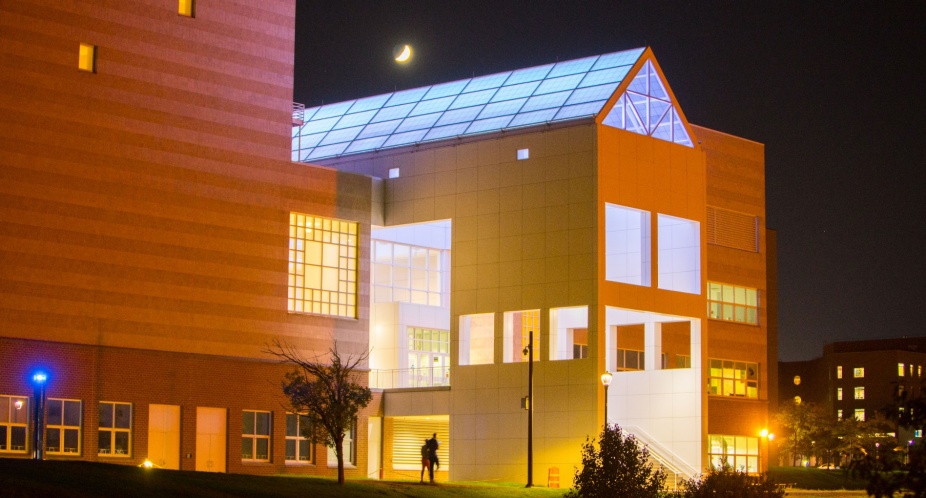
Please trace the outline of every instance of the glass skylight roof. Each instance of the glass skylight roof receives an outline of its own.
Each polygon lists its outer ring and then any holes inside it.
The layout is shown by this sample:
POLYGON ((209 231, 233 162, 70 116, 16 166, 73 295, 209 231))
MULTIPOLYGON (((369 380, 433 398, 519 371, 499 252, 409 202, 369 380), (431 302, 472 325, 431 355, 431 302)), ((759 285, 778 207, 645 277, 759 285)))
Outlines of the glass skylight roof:
MULTIPOLYGON (((598 114, 645 50, 639 48, 631 50, 544 65, 326 105, 305 110, 305 124, 293 130, 293 161, 313 161, 345 154, 361 153, 443 139, 594 116, 598 114)), ((658 76, 647 73, 642 79, 638 74, 632 84, 636 95, 667 102, 670 109, 668 118, 652 125, 632 120, 628 126, 622 118, 620 127, 633 131, 646 128, 649 135, 668 140, 684 129, 666 95, 658 76), (662 94, 648 90, 654 78, 662 94)), ((623 107, 635 106, 622 97, 623 107)))

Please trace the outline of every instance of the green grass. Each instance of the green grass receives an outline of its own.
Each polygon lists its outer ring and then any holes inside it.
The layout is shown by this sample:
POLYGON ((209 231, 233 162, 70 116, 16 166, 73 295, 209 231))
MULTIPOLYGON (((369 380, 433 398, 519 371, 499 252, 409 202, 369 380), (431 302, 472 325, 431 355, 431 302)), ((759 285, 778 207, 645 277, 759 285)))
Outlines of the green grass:
POLYGON ((559 498, 567 490, 540 488, 525 489, 523 484, 457 483, 432 485, 413 482, 379 481, 366 480, 348 481, 342 488, 333 479, 310 477, 284 476, 258 476, 149 469, 127 466, 75 461, 37 461, 14 459, 0 459, 0 496, 7 498, 61 496, 88 497, 113 496, 154 497, 181 497, 192 496, 208 498, 231 497, 331 497, 340 498, 363 497, 390 498, 410 497, 505 498, 559 498))
POLYGON ((867 480, 853 479, 844 470, 823 470, 814 468, 796 467, 772 467, 769 472, 771 478, 780 483, 794 483, 796 488, 811 490, 863 490, 867 484, 867 480))

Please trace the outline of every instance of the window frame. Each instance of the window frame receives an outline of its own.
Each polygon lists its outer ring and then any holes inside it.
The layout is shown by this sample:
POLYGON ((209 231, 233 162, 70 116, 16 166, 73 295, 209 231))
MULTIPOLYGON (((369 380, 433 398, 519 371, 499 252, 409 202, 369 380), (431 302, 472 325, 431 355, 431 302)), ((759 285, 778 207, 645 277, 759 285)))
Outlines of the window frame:
POLYGON ((858 386, 854 387, 854 399, 857 400, 864 400, 865 398, 865 390, 864 386, 858 386))
POLYGON ((82 454, 83 423, 83 401, 78 399, 58 398, 48 398, 46 401, 45 432, 45 437, 42 442, 45 446, 45 453, 49 455, 56 455, 78 457, 82 454), (51 404, 58 401, 61 405, 61 423, 57 424, 50 423, 50 413, 51 404), (77 404, 78 412, 79 416, 78 425, 66 424, 67 418, 67 410, 68 406, 73 407, 73 403, 77 404), (76 439, 77 443, 77 448, 70 447, 74 451, 65 451, 70 448, 65 447, 68 431, 76 431, 77 435, 76 439), (54 431, 58 432, 58 447, 54 449, 48 446, 50 440, 49 436, 54 431))
POLYGON ((759 363, 715 358, 708 358, 708 392, 710 396, 720 396, 750 399, 758 399, 760 386, 759 363), (748 372, 752 366, 754 374, 751 379, 748 372), (737 386, 742 386, 742 394, 739 394, 737 386), (754 395, 750 395, 751 389, 754 395), (728 373, 733 374, 728 377, 728 373))
POLYGON ((708 467, 718 469, 726 465, 738 471, 744 471, 754 475, 761 469, 761 451, 759 437, 741 435, 719 434, 709 434, 707 443, 708 459, 708 467), (745 468, 741 469, 736 467, 738 458, 745 458, 745 468), (714 451, 717 447, 724 448, 720 453, 714 451), (715 464, 715 458, 720 458, 719 462, 715 464), (743 449, 736 443, 743 443, 743 449), (732 441, 732 446, 727 441, 732 441), (728 462, 730 458, 734 462, 728 462), (718 446, 717 441, 721 441, 718 446))
MULTIPOLYGON (((342 447, 344 451, 344 465, 355 468, 357 464, 357 428, 358 422, 356 417, 352 422, 350 427, 345 432, 342 447)), ((337 466, 337 460, 334 447, 327 446, 327 467, 332 468, 337 466)))
POLYGON ((359 249, 361 226, 359 222, 295 212, 291 212, 289 225, 288 288, 287 308, 289 313, 318 315, 356 320, 359 315, 359 249))
POLYGON ((261 410, 242 410, 242 462, 270 462, 272 454, 271 437, 272 437, 273 419, 271 411, 261 410), (257 433, 259 429, 258 416, 261 414, 266 414, 267 418, 266 426, 267 430, 266 434, 257 433), (266 441, 266 453, 265 458, 260 458, 258 442, 266 441), (248 413, 252 416, 251 423, 253 432, 249 433, 245 432, 248 413), (245 443, 246 439, 251 441, 250 447, 251 449, 250 456, 245 456, 245 443))
POLYGON ((285 415, 286 421, 284 456, 285 464, 314 465, 316 461, 315 441, 304 436, 304 427, 308 426, 309 422, 306 414, 302 413, 287 412, 285 415), (296 431, 296 435, 290 434, 290 419, 295 417, 296 431), (307 458, 303 459, 300 445, 304 442, 308 453, 307 458), (291 441, 293 445, 293 455, 296 459, 291 459, 288 447, 291 441))
POLYGON ((761 298, 759 289, 713 281, 707 281, 707 288, 708 319, 754 326, 759 326, 760 302, 761 298), (749 304, 750 292, 754 295, 755 305, 749 304), (743 303, 736 302, 741 290, 743 295, 743 303), (742 319, 738 319, 738 314, 742 309, 742 319), (750 320, 750 311, 752 311, 754 320, 750 320), (730 300, 726 299, 729 294, 730 300))
POLYGON ((29 437, 30 433, 29 428, 31 418, 29 409, 30 407, 28 396, 9 395, 0 395, 0 398, 6 399, 7 412, 4 416, 4 420, 0 422, 0 428, 4 428, 5 435, 0 441, 0 453, 7 454, 27 454, 29 447, 29 437), (13 429, 22 429, 23 444, 21 448, 13 449, 13 429), (24 422, 17 422, 18 417, 13 416, 17 413, 24 414, 24 422), (22 401, 22 405, 18 408, 14 408, 17 401, 22 401))
POLYGON ((98 426, 98 439, 105 433, 109 433, 109 448, 113 449, 113 452, 103 452, 103 446, 98 441, 97 455, 103 457, 128 458, 132 456, 132 435, 133 407, 131 403, 124 402, 100 401, 99 404, 100 418, 98 426), (116 411, 117 405, 127 406, 129 411, 128 420, 128 427, 116 427, 117 416, 116 411), (103 426, 102 411, 105 405, 109 405, 111 413, 112 426, 103 426), (119 453, 117 448, 116 441, 119 434, 126 434, 126 447, 123 453, 119 453))

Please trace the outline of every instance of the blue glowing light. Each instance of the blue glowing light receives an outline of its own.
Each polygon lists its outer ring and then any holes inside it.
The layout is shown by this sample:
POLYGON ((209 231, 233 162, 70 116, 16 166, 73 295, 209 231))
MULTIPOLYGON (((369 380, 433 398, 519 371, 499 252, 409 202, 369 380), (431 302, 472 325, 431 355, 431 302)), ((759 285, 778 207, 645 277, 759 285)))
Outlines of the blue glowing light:
POLYGON ((47 381, 47 377, 48 377, 46 373, 42 371, 37 371, 39 372, 34 373, 32 377, 32 381, 37 384, 43 384, 47 381))

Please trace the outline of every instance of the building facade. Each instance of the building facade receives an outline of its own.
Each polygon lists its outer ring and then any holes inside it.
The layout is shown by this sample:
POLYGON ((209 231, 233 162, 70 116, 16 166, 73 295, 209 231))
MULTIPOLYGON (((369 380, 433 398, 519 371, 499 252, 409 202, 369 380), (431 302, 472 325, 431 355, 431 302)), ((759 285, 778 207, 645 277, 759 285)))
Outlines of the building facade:
POLYGON ((532 408, 534 482, 543 485, 557 471, 568 485, 582 442, 607 420, 636 435, 674 476, 686 477, 723 463, 753 473, 767 468, 766 429, 777 383, 773 231, 766 230, 763 145, 688 123, 651 49, 637 49, 407 90, 292 113, 294 2, 96 2, 67 3, 36 0, 1 6, 3 163, 0 190, 0 286, 0 456, 28 458, 33 452, 33 373, 48 374, 43 450, 47 458, 68 458, 205 471, 331 474, 327 448, 299 438, 299 415, 285 412, 277 385, 287 369, 263 351, 276 339, 310 357, 334 345, 347 354, 369 353, 369 381, 377 394, 350 434, 348 477, 417 477, 419 446, 434 432, 441 441, 439 479, 522 481, 526 477, 528 410, 532 408), (606 392, 599 379, 604 371, 615 374, 606 392), (527 401, 530 368, 534 395, 527 401))

